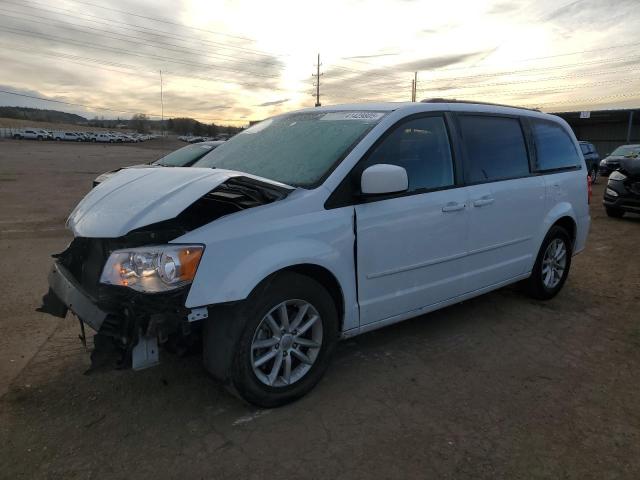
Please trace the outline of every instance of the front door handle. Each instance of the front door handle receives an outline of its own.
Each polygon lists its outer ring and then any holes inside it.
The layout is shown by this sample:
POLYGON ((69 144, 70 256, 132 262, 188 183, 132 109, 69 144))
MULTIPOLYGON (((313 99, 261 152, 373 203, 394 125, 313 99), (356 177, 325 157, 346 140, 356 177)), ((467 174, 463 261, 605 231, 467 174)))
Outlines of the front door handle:
POLYGON ((442 212, 450 212, 459 211, 465 208, 465 204, 463 202, 462 204, 457 202, 449 202, 442 208, 442 212))
POLYGON ((472 204, 476 207, 479 207, 488 205, 494 203, 495 199, 493 197, 489 196, 483 196, 482 198, 474 200, 472 204))

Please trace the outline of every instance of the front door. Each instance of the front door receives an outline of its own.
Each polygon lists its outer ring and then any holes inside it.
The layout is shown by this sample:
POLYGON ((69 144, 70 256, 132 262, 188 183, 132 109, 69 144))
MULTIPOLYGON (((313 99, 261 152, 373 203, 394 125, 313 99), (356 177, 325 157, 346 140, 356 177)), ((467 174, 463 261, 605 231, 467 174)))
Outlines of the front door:
POLYGON ((362 325, 389 319, 462 294, 465 290, 465 261, 467 238, 467 199, 465 189, 456 186, 452 155, 444 118, 440 115, 431 115, 408 120, 396 126, 357 166, 354 175, 375 164, 395 164, 407 169, 409 188, 406 193, 379 199, 369 198, 356 206, 357 262, 358 292, 362 325))

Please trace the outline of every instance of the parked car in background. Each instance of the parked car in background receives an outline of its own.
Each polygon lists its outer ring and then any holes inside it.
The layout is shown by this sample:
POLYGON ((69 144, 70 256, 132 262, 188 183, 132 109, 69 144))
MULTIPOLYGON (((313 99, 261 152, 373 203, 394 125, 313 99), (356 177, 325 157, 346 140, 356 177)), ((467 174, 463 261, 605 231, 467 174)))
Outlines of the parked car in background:
POLYGON ((640 145, 635 144, 621 146, 615 149, 612 153, 607 155, 600 163, 599 170, 600 175, 608 176, 612 172, 619 168, 621 160, 628 158, 635 158, 640 156, 640 145))
POLYGON ((27 139, 38 140, 40 141, 49 139, 49 133, 44 130, 38 129, 26 129, 15 132, 13 135, 13 139, 27 139))
POLYGON ((587 167, 587 170, 591 178, 591 182, 595 184, 597 179, 600 161, 600 157, 596 149, 592 143, 585 141, 578 141, 587 167))
POLYGON ((620 160, 618 169, 610 173, 607 186, 604 193, 603 205, 604 205, 608 216, 618 218, 623 216, 627 212, 640 214, 640 157, 636 158, 624 158, 620 160))
POLYGON ((82 142, 83 138, 76 133, 74 132, 54 132, 53 137, 54 140, 59 141, 71 141, 82 142))
POLYGON ((536 299, 551 299, 562 289, 570 270, 572 256, 584 249, 590 223, 588 177, 578 141, 564 119, 536 111, 494 105, 450 102, 355 105, 312 108, 273 117, 249 128, 207 154, 195 168, 126 169, 89 193, 70 214, 67 224, 75 237, 66 250, 56 256, 42 310, 63 317, 68 308, 97 332, 94 343, 114 357, 114 364, 144 368, 158 363, 158 339, 193 342, 202 331, 205 368, 249 402, 267 408, 293 401, 310 391, 326 371, 337 341, 448 306, 518 281, 536 299))
POLYGON ((92 142, 103 143, 113 143, 113 139, 110 134, 99 132, 101 133, 94 133, 91 139, 92 142))
MULTIPOLYGON (((193 145, 189 145, 181 148, 149 164, 141 164, 130 166, 125 168, 165 167, 187 167, 191 166, 212 150, 225 142, 219 141, 217 142, 204 142, 193 145)), ((119 168, 102 174, 95 178, 93 182, 93 188, 123 169, 119 168)))

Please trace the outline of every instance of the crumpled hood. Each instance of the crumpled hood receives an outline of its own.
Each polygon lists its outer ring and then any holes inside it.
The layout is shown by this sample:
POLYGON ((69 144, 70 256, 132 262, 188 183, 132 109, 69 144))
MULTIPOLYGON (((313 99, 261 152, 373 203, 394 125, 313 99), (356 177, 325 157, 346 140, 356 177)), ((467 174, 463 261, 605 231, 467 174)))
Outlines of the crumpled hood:
POLYGON ((229 170, 204 168, 180 167, 171 168, 125 168, 90 191, 71 213, 67 221, 67 226, 76 237, 113 238, 122 236, 133 230, 178 216, 184 210, 201 197, 229 179, 235 177, 249 177, 281 187, 292 188, 267 179, 229 170))

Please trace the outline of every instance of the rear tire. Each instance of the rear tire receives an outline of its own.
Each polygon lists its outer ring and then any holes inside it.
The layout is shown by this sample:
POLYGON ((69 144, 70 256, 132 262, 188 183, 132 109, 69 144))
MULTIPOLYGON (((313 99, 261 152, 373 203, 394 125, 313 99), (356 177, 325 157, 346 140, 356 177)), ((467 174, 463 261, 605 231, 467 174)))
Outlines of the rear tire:
POLYGON ((605 207, 606 212, 609 217, 616 218, 622 218, 625 212, 622 210, 618 208, 614 207, 605 207))
MULTIPOLYGON (((338 340, 338 313, 331 295, 321 284, 309 277, 292 272, 285 272, 276 275, 265 281, 244 301, 235 308, 233 317, 244 322, 238 333, 236 342, 229 354, 231 359, 228 376, 232 391, 250 403, 265 408, 272 408, 292 402, 309 392, 322 377, 328 366, 338 340), (260 364, 265 357, 270 359, 260 364), (298 315, 300 320, 296 326, 298 315)), ((205 350, 216 348, 215 342, 222 337, 207 336, 205 328, 205 350)))
POLYGON ((570 269, 572 254, 572 242, 567 230, 555 224, 549 231, 543 241, 530 277, 524 281, 523 285, 527 294, 534 298, 542 300, 550 299, 556 296, 562 288, 567 278, 570 269))

